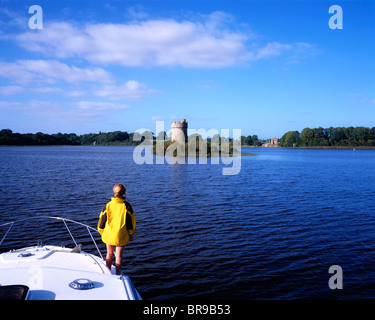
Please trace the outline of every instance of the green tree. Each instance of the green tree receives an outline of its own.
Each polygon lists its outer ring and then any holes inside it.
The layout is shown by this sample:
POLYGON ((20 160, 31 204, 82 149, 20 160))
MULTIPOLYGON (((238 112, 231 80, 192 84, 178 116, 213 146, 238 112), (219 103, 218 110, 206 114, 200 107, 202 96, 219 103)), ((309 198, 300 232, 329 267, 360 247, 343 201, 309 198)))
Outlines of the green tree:
POLYGON ((283 147, 296 147, 301 145, 302 141, 300 135, 301 134, 297 131, 290 131, 286 133, 285 133, 280 140, 280 145, 283 147))
POLYGON ((302 131, 300 136, 301 140, 301 144, 304 146, 310 146, 312 144, 313 138, 314 138, 312 129, 308 128, 304 128, 302 131))
MULTIPOLYGON (((375 128, 361 127, 331 127, 324 129, 320 127, 311 129, 309 128, 304 128, 301 133, 301 145, 304 146, 371 146, 375 145, 375 128)), ((285 136, 281 143, 285 144, 286 142, 285 136)))

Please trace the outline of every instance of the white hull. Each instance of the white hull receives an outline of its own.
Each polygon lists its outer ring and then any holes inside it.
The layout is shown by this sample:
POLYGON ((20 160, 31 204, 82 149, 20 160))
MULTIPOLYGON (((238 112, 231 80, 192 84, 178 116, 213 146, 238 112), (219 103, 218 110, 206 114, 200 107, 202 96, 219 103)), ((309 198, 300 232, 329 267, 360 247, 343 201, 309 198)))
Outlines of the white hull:
POLYGON ((12 298, 11 290, 13 285, 23 285, 27 293, 25 300, 135 300, 141 299, 141 297, 128 277, 124 274, 116 275, 113 268, 112 272, 106 267, 105 262, 102 258, 85 252, 80 250, 79 245, 76 249, 54 246, 33 246, 0 254, 0 298, 12 298))

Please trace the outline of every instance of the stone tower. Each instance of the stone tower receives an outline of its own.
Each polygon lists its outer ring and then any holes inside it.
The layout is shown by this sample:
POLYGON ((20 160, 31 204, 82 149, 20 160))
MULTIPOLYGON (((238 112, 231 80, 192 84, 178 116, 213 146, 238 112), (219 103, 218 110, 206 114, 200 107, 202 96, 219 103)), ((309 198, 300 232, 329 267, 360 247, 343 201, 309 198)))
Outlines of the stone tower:
POLYGON ((187 134, 188 124, 186 121, 186 119, 182 119, 181 121, 175 121, 171 122, 171 139, 172 141, 187 142, 188 136, 187 134))

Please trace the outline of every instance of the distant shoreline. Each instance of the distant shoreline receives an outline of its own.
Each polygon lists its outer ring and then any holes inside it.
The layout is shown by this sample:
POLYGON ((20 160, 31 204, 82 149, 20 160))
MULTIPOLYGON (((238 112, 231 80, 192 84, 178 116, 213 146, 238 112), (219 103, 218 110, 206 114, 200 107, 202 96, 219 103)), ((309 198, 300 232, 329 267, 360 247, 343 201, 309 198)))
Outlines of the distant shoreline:
POLYGON ((252 146, 241 146, 241 148, 248 148, 267 149, 349 149, 347 150, 356 149, 363 149, 361 150, 370 149, 375 150, 375 146, 307 146, 301 147, 303 146, 297 147, 272 147, 252 146))
MULTIPOLYGON (((354 149, 371 149, 375 150, 375 147, 373 146, 311 146, 307 147, 298 147, 298 149, 349 149, 347 150, 354 149)), ((297 148, 289 147, 287 148, 290 149, 295 149, 297 148)))
MULTIPOLYGON (((253 146, 249 146, 245 145, 240 147, 243 148, 266 149, 335 149, 350 150, 354 149, 367 150, 375 150, 375 147, 371 146, 319 146, 297 147, 271 147, 253 146)), ((0 145, 0 147, 93 147, 91 148, 100 147, 136 147, 136 145, 117 145, 112 145, 0 145)), ((258 155, 256 154, 248 154, 251 155, 258 155)), ((153 147, 150 144, 149 147, 153 147)))
MULTIPOLYGON (((250 136, 241 136, 241 140, 242 148, 288 148, 311 149, 357 149, 370 150, 375 149, 375 127, 371 128, 363 127, 334 128, 332 127, 324 129, 320 127, 318 128, 306 128, 300 133, 297 131, 290 131, 283 135, 281 139, 274 138, 269 140, 269 144, 264 140, 259 140, 256 135, 250 136)), ((92 133, 80 135, 73 133, 66 133, 46 134, 41 132, 20 134, 21 133, 15 133, 10 129, 2 129, 0 132, 0 146, 130 146, 145 145, 144 139, 147 136, 152 138, 147 138, 153 143, 162 139, 164 143, 168 143, 167 134, 160 131, 156 138, 152 132, 145 131, 140 134, 139 132, 129 133, 126 131, 119 131, 92 133)), ((212 138, 207 138, 205 143, 211 143, 212 138)), ((205 141, 202 136, 198 135, 200 141, 205 141)), ((233 143, 232 139, 228 140, 233 143)))

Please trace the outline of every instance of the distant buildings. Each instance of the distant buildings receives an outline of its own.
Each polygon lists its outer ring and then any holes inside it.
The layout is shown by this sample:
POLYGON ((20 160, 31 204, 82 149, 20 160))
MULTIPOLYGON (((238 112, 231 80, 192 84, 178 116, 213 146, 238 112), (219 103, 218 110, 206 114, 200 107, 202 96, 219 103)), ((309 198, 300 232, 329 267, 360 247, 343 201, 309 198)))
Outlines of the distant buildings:
POLYGON ((268 142, 262 145, 264 147, 278 147, 279 145, 279 139, 275 137, 273 138, 268 139, 268 142))

